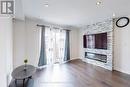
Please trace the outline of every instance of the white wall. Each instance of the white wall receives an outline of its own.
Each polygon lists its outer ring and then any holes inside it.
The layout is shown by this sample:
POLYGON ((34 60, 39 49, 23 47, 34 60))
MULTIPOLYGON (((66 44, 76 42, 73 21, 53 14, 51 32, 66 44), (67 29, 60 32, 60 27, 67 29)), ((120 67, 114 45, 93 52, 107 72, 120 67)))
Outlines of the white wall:
POLYGON ((82 28, 81 27, 78 31, 78 38, 79 36, 78 42, 79 46, 78 44, 79 48, 79 58, 83 60, 84 58, 84 54, 83 41, 84 29, 82 28))
MULTIPOLYGON (((130 23, 128 26, 121 28, 117 28, 119 27, 113 26, 115 27, 114 32, 114 69, 125 73, 130 74, 130 23)), ((130 19, 130 16, 129 17, 130 19)))
POLYGON ((36 26, 38 22, 39 21, 27 19, 26 22, 21 20, 16 20, 18 19, 14 20, 14 68, 16 67, 24 64, 24 59, 28 59, 28 63, 33 65, 37 66, 37 64, 38 60, 37 60, 39 57, 39 32, 40 34, 39 30, 40 31, 39 27, 36 26))
POLYGON ((70 58, 73 59, 78 59, 79 57, 79 42, 78 29, 76 28, 72 28, 70 32, 70 58))
POLYGON ((25 16, 24 13, 24 9, 23 0, 15 0, 15 18, 20 20, 24 20, 25 16))
MULTIPOLYGON (((40 34, 40 27, 35 26, 38 24, 42 24, 42 21, 33 19, 31 18, 26 18, 26 23, 25 21, 17 20, 14 21, 14 67, 16 67, 20 65, 24 64, 23 61, 26 57, 29 61, 29 65, 30 64, 37 66, 38 64, 39 57, 40 51, 40 38, 39 40, 40 34)), ((73 29, 70 33, 70 53, 71 59, 77 59, 78 57, 78 33, 77 29, 73 29)))
POLYGON ((12 65, 12 45, 13 47, 12 43, 12 39, 13 41, 12 36, 12 19, 8 17, 0 17, 0 82, 1 80, 0 85, 0 87, 7 87, 7 83, 8 85, 11 80, 12 65))
POLYGON ((40 20, 35 20, 26 18, 26 39, 27 37, 26 42, 27 42, 26 45, 26 56, 28 59, 30 64, 32 64, 36 66, 38 66, 38 64, 40 53, 40 36, 41 32, 39 31, 41 31, 40 27, 39 27, 35 25, 39 24, 40 20))
POLYGON ((25 47, 25 43, 26 39, 25 41, 26 37, 25 39, 26 35, 25 29, 24 26, 25 28, 24 21, 18 20, 14 20, 13 25, 14 25, 13 38, 14 39, 13 42, 14 43, 13 46, 13 53, 14 63, 13 64, 14 68, 19 65, 22 65, 23 64, 23 60, 25 57, 25 50, 26 52, 25 47))

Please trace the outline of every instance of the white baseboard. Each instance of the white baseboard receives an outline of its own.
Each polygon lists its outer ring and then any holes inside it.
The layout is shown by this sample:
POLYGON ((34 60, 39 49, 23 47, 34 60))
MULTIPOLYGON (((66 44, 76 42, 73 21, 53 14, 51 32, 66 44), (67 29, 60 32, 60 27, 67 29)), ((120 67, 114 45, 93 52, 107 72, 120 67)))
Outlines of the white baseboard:
MULTIPOLYGON (((36 68, 39 70, 40 70, 49 66, 53 66, 55 64, 48 64, 50 65, 39 66, 41 67, 37 66, 36 68)), ((73 59, 75 58, 71 59, 67 61, 65 61, 59 64, 63 64, 66 63, 70 61, 80 59, 78 58, 73 59)))
POLYGON ((129 74, 130 76, 130 72, 122 69, 116 68, 114 68, 114 70, 127 74, 129 74))
POLYGON ((73 58, 67 61, 65 61, 65 63, 70 61, 80 59, 78 58, 73 58))

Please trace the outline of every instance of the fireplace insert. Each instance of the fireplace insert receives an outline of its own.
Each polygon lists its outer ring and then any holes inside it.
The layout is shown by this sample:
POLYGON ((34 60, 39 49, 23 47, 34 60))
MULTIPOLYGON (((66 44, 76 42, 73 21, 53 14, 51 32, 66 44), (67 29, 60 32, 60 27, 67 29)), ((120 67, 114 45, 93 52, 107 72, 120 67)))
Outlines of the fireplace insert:
POLYGON ((98 61, 105 63, 107 63, 107 55, 94 53, 89 52, 85 52, 85 58, 86 58, 98 61))

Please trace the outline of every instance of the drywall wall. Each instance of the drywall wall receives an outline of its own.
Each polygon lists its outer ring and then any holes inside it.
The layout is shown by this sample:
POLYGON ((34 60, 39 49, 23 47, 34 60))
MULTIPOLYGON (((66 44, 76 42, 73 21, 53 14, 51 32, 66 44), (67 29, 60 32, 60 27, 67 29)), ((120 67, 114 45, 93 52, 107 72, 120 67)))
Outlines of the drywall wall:
MULTIPOLYGON (((37 66, 38 64, 39 57, 40 51, 40 27, 35 26, 38 24, 42 24, 42 21, 41 20, 37 20, 32 18, 27 18, 26 16, 26 21, 17 20, 17 18, 14 22, 14 68, 20 65, 24 64, 23 61, 26 57, 29 61, 29 65, 30 64, 37 66)), ((79 58, 78 57, 78 40, 77 29, 72 29, 70 32, 70 51, 71 55, 70 53, 71 59, 79 58)))
POLYGON ((71 60, 74 59, 78 59, 79 57, 79 44, 78 40, 79 42, 78 29, 76 28, 72 28, 70 32, 70 56, 71 60))
POLYGON ((10 83, 11 79, 12 65, 12 58, 13 60, 12 55, 12 46, 13 48, 12 41, 13 43, 12 39, 13 41, 12 36, 12 18, 8 17, 0 17, 0 82, 1 80, 0 85, 0 87, 8 87, 6 86, 10 83))
MULTIPOLYGON (((114 69, 125 73, 130 74, 130 24, 127 26, 122 28, 118 28, 114 23, 115 27, 114 25, 114 69)), ((129 17, 130 19, 130 16, 129 17)))
POLYGON ((33 65, 37 66, 39 55, 39 43, 40 31, 39 27, 36 26, 38 22, 37 20, 26 19, 26 21, 22 20, 15 19, 14 22, 14 37, 13 35, 14 39, 14 68, 16 68, 16 67, 24 64, 24 59, 28 59, 28 63, 33 65))
POLYGON ((26 56, 25 56, 29 61, 29 63, 34 65, 37 66, 38 66, 39 57, 40 51, 40 33, 41 35, 40 31, 41 31, 40 27, 39 27, 35 25, 39 24, 40 20, 35 20, 27 18, 26 19, 26 28, 25 26, 26 32, 26 56))
POLYGON ((23 60, 25 57, 25 52, 26 52, 25 48, 26 36, 24 21, 18 20, 14 20, 13 23, 14 30, 13 31, 13 40, 14 38, 13 43, 13 66, 14 68, 19 65, 22 65, 23 64, 23 60))
POLYGON ((15 0, 15 18, 20 20, 24 20, 25 19, 24 10, 25 9, 23 4, 23 0, 15 0))
POLYGON ((6 37, 5 39, 6 41, 6 48, 5 46, 6 52, 6 73, 7 81, 7 85, 9 85, 12 79, 11 72, 12 74, 13 68, 13 29, 12 18, 7 18, 7 22, 5 26, 4 24, 4 29, 6 29, 6 35, 5 33, 6 37))
POLYGON ((81 60, 85 59, 84 58, 84 54, 83 45, 83 39, 84 29, 82 28, 81 27, 78 31, 78 40, 79 38, 78 42, 79 46, 78 44, 79 48, 79 52, 78 55, 81 60))

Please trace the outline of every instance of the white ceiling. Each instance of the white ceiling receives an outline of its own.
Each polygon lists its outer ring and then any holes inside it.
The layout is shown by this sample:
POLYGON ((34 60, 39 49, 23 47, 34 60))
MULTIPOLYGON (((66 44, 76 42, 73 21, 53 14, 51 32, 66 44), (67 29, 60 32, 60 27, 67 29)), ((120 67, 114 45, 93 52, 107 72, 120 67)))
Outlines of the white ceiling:
POLYGON ((66 25, 78 26, 85 25, 89 23, 94 23, 98 21, 103 21, 101 20, 112 18, 113 14, 114 12, 116 16, 116 17, 123 16, 125 16, 130 15, 130 0, 99 0, 102 2, 98 7, 96 4, 97 0, 27 0, 23 0, 23 5, 24 9, 23 9, 26 16, 29 16, 42 19, 45 21, 52 23, 66 25), (50 2, 49 3, 49 7, 45 7, 44 5, 46 1, 50 2))

